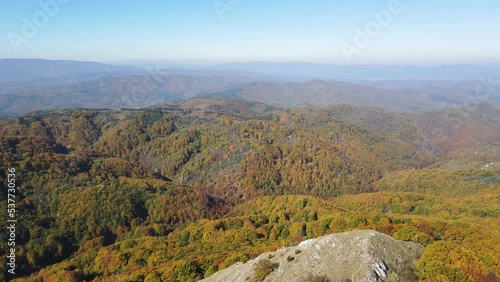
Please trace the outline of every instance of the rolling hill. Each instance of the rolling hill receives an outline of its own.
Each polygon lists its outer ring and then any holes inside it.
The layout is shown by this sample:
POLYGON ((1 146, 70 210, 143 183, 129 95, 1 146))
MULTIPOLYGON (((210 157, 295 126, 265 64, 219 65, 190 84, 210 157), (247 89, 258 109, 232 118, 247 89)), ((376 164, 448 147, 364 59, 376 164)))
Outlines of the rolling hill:
POLYGON ((498 103, 498 89, 494 89, 486 95, 479 95, 475 89, 454 87, 437 87, 394 89, 378 88, 346 82, 336 82, 316 80, 301 82, 254 81, 258 77, 248 74, 220 75, 208 73, 204 75, 186 75, 155 73, 139 75, 112 77, 101 77, 97 79, 76 82, 62 85, 17 87, 18 88, 6 87, 0 89, 0 115, 6 116, 26 113, 31 111, 64 108, 135 108, 149 106, 162 102, 172 102, 184 100, 193 97, 208 97, 212 96, 264 103, 277 107, 288 108, 334 105, 345 103, 360 106, 373 106, 395 111, 411 112, 458 107, 483 102, 498 103))
MULTIPOLYGON (((18 117, 0 119, 0 161, 6 167, 15 167, 18 187, 16 218, 24 224, 18 228, 17 243, 19 281, 103 281, 116 280, 139 281, 188 281, 209 276, 238 262, 243 262, 285 245, 289 246, 309 238, 357 229, 372 229, 392 236, 396 239, 415 242, 425 247, 414 272, 422 281, 496 281, 500 275, 499 249, 500 181, 497 167, 477 167, 478 163, 500 162, 494 153, 500 138, 498 127, 498 107, 486 104, 470 108, 403 114, 380 109, 345 105, 282 110, 265 104, 213 97, 199 98, 142 109, 105 110, 71 109, 38 112, 18 117), (448 167, 451 161, 470 162, 472 166, 448 167), (485 156, 476 156, 475 151, 483 147, 485 156)), ((2 170, 0 174, 2 188, 6 186, 7 174, 2 170)), ((6 194, 2 193, 2 202, 6 202, 6 194)), ((3 243, 2 258, 7 247, 3 243)))

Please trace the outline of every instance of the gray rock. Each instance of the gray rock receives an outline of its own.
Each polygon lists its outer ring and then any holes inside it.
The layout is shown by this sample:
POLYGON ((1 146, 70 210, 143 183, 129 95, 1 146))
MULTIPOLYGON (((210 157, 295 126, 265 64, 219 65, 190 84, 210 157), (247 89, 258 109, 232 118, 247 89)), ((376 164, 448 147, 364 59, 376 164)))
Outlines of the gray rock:
POLYGON ((230 282, 275 281, 298 282, 310 281, 371 282, 382 281, 386 282, 405 281, 418 281, 415 272, 415 263, 423 251, 423 247, 416 243, 396 240, 387 235, 372 230, 358 230, 325 236, 304 241, 297 246, 280 249, 274 252, 262 254, 256 258, 245 263, 238 263, 211 276, 202 280, 208 282, 230 282), (256 277, 255 267, 260 260, 267 260, 280 265, 264 278, 256 277))

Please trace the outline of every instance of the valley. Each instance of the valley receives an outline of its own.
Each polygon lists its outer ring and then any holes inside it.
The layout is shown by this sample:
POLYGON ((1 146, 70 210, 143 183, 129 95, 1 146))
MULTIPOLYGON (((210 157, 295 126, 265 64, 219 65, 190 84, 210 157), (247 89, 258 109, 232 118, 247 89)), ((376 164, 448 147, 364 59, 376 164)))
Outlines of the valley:
POLYGON ((415 113, 399 113, 377 108, 346 105, 285 109, 259 103, 213 97, 192 99, 172 104, 160 104, 148 108, 113 110, 67 109, 40 112, 0 119, 1 163, 18 171, 18 220, 23 223, 18 232, 19 281, 89 281, 189 281, 206 277, 237 262, 244 262, 263 253, 328 234, 358 229, 371 229, 390 235, 396 239, 418 243, 426 247, 416 265, 415 275, 422 281, 497 281, 500 271, 499 244, 500 174, 497 166, 500 136, 500 109, 492 104, 480 104, 470 107, 415 113))

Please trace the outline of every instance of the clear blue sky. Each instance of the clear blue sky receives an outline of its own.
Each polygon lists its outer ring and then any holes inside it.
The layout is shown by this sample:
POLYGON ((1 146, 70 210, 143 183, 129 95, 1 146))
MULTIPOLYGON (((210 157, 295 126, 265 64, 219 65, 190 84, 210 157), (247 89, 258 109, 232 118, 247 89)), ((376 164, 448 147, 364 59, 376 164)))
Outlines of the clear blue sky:
MULTIPOLYGON (((95 0, 63 0, 69 3, 59 5, 59 10, 54 14, 48 16, 48 21, 33 34, 23 34, 24 18, 32 23, 36 17, 43 22, 43 10, 39 3, 49 3, 57 0, 0 0, 0 58, 38 58, 84 60, 114 63, 221 63, 237 61, 305 61, 344 64, 348 63, 341 47, 346 44, 356 47, 354 43, 355 28, 364 29, 373 18, 372 12, 387 10, 391 0, 287 0, 163 0, 159 1, 95 0), (222 19, 214 7, 214 3, 234 3, 232 9, 225 12, 222 19), (17 53, 11 42, 14 35, 18 43, 17 53)), ((350 64, 500 64, 500 1, 492 0, 399 0, 403 9, 400 13, 392 15, 390 23, 352 56, 350 64)))

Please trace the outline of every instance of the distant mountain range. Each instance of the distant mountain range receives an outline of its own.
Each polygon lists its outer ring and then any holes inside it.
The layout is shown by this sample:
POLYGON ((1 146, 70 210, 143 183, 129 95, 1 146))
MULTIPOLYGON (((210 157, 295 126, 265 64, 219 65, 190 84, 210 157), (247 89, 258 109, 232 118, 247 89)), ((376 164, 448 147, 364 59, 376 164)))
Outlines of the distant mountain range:
POLYGON ((246 100, 266 103, 277 106, 290 108, 294 107, 313 106, 334 105, 343 103, 364 106, 374 106, 399 111, 417 111, 455 107, 483 101, 494 103, 500 103, 498 94, 500 89, 497 85, 488 96, 481 96, 472 89, 456 87, 437 87, 394 89, 387 89, 343 82, 332 82, 316 80, 299 83, 287 82, 283 83, 267 82, 257 82, 242 88, 229 90, 227 95, 221 93, 217 95, 232 98, 240 98, 246 100))
POLYGON ((40 84, 56 83, 87 80, 98 77, 114 75, 128 75, 136 73, 145 73, 145 69, 133 67, 110 65, 106 64, 91 62, 60 60, 26 59, 0 59, 0 83, 12 82, 28 82, 40 84))
POLYGON ((408 66, 404 65, 398 66, 366 65, 341 65, 310 63, 295 62, 287 63, 257 62, 250 62, 248 63, 231 63, 213 67, 217 70, 241 70, 267 74, 279 74, 297 78, 308 79, 341 80, 402 80, 421 79, 444 80, 486 80, 490 77, 500 78, 500 67, 496 66, 460 65, 434 66, 408 66))
POLYGON ((496 65, 487 66, 477 65, 416 66, 398 65, 391 66, 379 65, 342 65, 296 62, 285 63, 263 62, 231 63, 219 65, 203 65, 191 66, 156 64, 153 70, 149 67, 120 66, 100 63, 64 60, 24 59, 0 59, 0 83, 18 81, 40 81, 84 80, 104 76, 114 76, 158 72, 165 74, 204 75, 229 75, 252 76, 260 79, 271 78, 275 80, 303 81, 316 79, 327 80, 342 80, 346 81, 373 80, 446 80, 453 81, 476 80, 500 83, 500 66, 496 65))
POLYGON ((361 106, 374 106, 399 111, 419 111, 455 107, 484 102, 500 105, 500 84, 494 79, 500 76, 500 68, 477 66, 410 67, 404 66, 342 66, 302 63, 238 63, 215 66, 210 69, 163 69, 149 70, 141 68, 74 61, 54 61, 35 59, 1 59, 0 64, 0 115, 5 116, 22 114, 36 110, 63 108, 134 108, 150 106, 162 102, 173 102, 201 96, 214 96, 260 102, 287 108, 332 105, 344 103, 361 106), (307 81, 307 77, 316 78, 307 81))
POLYGON ((475 83, 469 82, 471 89, 464 87, 438 87, 395 89, 378 88, 346 82, 336 82, 316 80, 301 82, 289 82, 255 81, 251 78, 242 76, 197 76, 175 75, 135 75, 118 77, 106 77, 85 81, 60 85, 20 87, 16 89, 8 88, 0 89, 0 114, 6 116, 26 113, 35 110, 65 108, 134 108, 150 106, 162 102, 174 102, 194 97, 211 96, 242 99, 249 101, 260 102, 275 106, 286 108, 343 104, 343 103, 361 106, 372 106, 406 112, 457 107, 484 101, 496 104, 500 103, 500 87, 496 86, 493 91, 486 96, 479 96, 472 88, 475 83))

